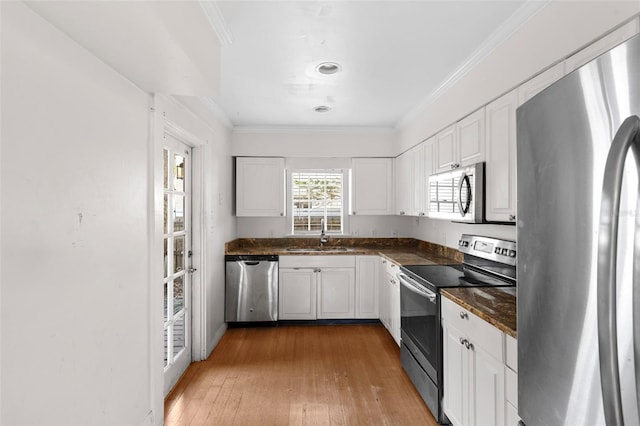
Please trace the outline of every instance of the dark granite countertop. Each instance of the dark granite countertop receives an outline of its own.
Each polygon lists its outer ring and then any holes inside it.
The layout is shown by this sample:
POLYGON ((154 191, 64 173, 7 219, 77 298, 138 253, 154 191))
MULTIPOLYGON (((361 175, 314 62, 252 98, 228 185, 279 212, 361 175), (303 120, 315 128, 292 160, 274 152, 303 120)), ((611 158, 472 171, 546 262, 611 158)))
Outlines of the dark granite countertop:
MULTIPOLYGON (((242 238, 226 243, 225 254, 236 255, 320 255, 324 256, 341 255, 380 255, 397 264, 406 265, 449 264, 462 262, 462 254, 455 249, 411 238, 331 238, 330 243, 320 249, 318 238, 242 238), (304 248, 319 249, 318 251, 289 251, 289 249, 299 249, 304 248)), ((495 288, 451 288, 442 290, 443 295, 515 338, 517 338, 516 323, 516 296, 495 288)))
POLYGON ((459 263, 463 260, 461 253, 451 248, 410 238, 331 238, 330 243, 320 248, 318 238, 244 238, 228 242, 225 249, 225 254, 234 255, 320 255, 324 256, 339 255, 381 255, 400 265, 419 264, 444 264, 459 263), (307 251, 290 251, 290 249, 300 250, 304 248, 314 249, 307 251), (336 247, 344 251, 336 251, 336 247))
POLYGON ((513 293, 514 288, 509 288, 508 292, 496 287, 466 287, 462 288, 449 288, 441 290, 441 294, 494 326, 512 337, 517 338, 516 303, 516 297, 513 293))

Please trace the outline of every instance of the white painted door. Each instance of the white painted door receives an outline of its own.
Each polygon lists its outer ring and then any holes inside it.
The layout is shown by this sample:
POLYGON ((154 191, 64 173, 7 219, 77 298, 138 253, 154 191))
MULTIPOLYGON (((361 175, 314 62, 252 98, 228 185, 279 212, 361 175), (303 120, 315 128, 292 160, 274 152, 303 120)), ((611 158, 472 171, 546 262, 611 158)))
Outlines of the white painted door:
POLYGON ((393 214, 393 162, 391 158, 354 158, 352 161, 352 200, 353 202, 351 214, 356 215, 389 215, 393 214))
POLYGON ((317 268, 288 268, 280 267, 279 272, 279 318, 282 320, 316 320, 316 304, 317 268))
POLYGON ((165 134, 163 154, 164 162, 163 184, 164 194, 164 276, 163 284, 164 290, 164 394, 166 395, 172 388, 191 362, 191 240, 191 148, 168 135, 165 134))
POLYGON ((354 268, 324 268, 320 271, 318 283, 318 302, 317 315, 318 319, 351 319, 355 318, 355 273, 354 268))

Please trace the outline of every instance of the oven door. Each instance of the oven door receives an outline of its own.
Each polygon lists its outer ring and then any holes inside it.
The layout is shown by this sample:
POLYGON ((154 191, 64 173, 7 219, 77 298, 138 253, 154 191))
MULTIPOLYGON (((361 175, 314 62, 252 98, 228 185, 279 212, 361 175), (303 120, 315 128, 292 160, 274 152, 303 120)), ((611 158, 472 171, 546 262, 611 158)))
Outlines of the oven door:
POLYGON ((398 276, 401 286, 401 329, 403 341, 411 353, 436 385, 439 381, 438 369, 440 357, 439 353, 441 336, 439 310, 439 298, 437 294, 401 272, 398 276))

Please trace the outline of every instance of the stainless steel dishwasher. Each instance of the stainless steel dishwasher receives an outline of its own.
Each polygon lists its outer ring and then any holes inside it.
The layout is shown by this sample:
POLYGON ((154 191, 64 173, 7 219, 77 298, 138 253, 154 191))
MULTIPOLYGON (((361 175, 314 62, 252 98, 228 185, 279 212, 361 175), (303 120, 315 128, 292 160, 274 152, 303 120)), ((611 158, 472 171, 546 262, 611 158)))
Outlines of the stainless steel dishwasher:
POLYGON ((245 322, 274 322, 278 320, 278 255, 225 255, 226 273, 225 321, 230 323, 245 322))

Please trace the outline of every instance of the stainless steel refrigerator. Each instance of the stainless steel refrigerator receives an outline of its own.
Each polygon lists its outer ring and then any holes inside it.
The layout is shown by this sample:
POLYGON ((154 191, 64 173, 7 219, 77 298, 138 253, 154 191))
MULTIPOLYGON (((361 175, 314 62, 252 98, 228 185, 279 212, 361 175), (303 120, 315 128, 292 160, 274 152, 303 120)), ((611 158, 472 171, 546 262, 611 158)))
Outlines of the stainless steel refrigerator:
POLYGON ((640 162, 640 36, 636 36, 560 80, 517 109, 517 144, 518 342, 518 411, 525 425, 639 425, 638 376, 640 370, 640 218, 638 204, 638 173, 640 162))

